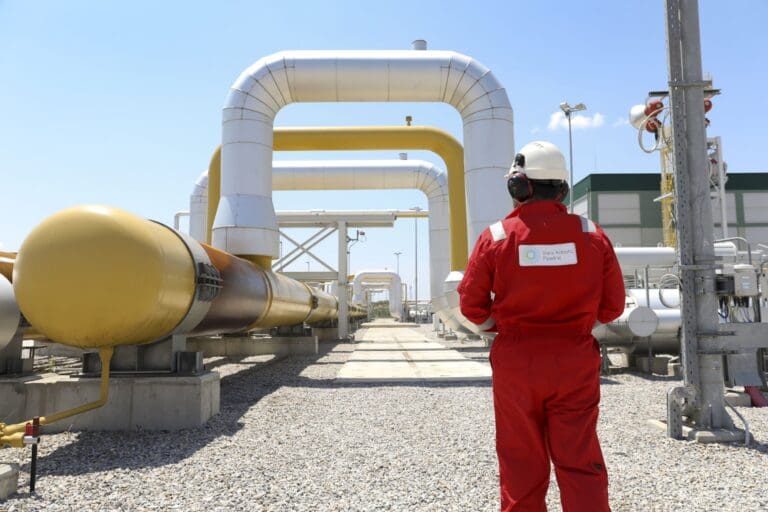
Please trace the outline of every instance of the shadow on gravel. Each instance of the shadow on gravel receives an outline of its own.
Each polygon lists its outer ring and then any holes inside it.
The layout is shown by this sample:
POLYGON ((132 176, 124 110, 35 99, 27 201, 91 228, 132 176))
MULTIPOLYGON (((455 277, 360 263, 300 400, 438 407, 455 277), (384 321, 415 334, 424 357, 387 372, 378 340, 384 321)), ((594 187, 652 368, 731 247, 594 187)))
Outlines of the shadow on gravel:
MULTIPOLYGON (((341 363, 318 361, 334 348, 321 346, 322 350, 318 355, 286 358, 257 363, 239 372, 222 378, 220 384, 220 412, 202 427, 171 432, 165 431, 106 432, 88 431, 79 433, 74 441, 40 458, 38 464, 38 475, 76 475, 108 471, 118 469, 136 469, 161 466, 177 463, 193 455, 199 450, 220 438, 232 436, 243 428, 241 418, 252 406, 281 387, 333 388, 422 387, 438 388, 455 387, 490 387, 490 381, 414 383, 340 383, 332 379, 312 379, 300 375, 307 366, 318 364, 332 365, 341 363)), ((214 361, 207 368, 238 362, 238 358, 228 358, 214 361)))
POLYGON ((758 442, 753 438, 753 439, 752 443, 748 446, 749 449, 754 450, 765 455, 768 455, 768 443, 758 442))
MULTIPOLYGON (((155 431, 109 432, 87 431, 78 433, 76 440, 39 459, 38 474, 42 477, 49 475, 74 475, 122 469, 135 469, 162 466, 179 462, 191 456, 200 449, 221 437, 234 435, 244 426, 240 419, 254 404, 283 386, 295 384, 307 380, 299 376, 306 366, 314 364, 328 353, 324 349, 319 355, 296 358, 284 358, 256 364, 239 372, 222 378, 220 384, 220 412, 202 427, 177 431, 155 431)), ((215 361, 211 366, 233 363, 241 358, 231 358, 224 361, 215 361)))

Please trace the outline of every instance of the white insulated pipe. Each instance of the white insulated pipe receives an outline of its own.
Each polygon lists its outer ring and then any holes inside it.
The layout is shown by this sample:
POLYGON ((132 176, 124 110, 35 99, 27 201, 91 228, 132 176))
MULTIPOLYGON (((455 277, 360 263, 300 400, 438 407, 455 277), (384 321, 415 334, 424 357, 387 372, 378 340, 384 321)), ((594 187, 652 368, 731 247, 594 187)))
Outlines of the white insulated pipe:
POLYGON ((192 237, 200 242, 206 243, 207 239, 207 217, 208 195, 208 171, 206 170, 199 176, 194 185, 190 198, 189 210, 190 214, 189 221, 189 233, 192 237))
POLYGON ((418 160, 375 160, 371 161, 309 161, 273 162, 273 190, 370 190, 415 189, 424 193, 428 200, 429 218, 429 237, 430 283, 432 299, 442 296, 442 282, 450 271, 449 214, 448 191, 446 174, 429 162, 418 160))
MULTIPOLYGON (((631 274, 638 269, 642 269, 647 266, 652 267, 674 267, 677 263, 677 257, 675 248, 669 247, 616 247, 614 250, 620 265, 624 274, 631 274)), ((735 244, 728 242, 714 243, 715 256, 719 258, 736 258, 738 254, 735 244)))
POLYGON ((451 105, 462 115, 469 248, 486 227, 507 215, 511 202, 503 184, 503 176, 509 169, 514 154, 513 113, 505 90, 488 68, 471 58, 452 51, 292 51, 280 52, 260 59, 241 74, 232 86, 223 109, 222 124, 222 195, 213 227, 213 245, 234 254, 277 257, 279 236, 272 198, 273 129, 275 116, 286 105, 297 102, 443 102, 451 105))
POLYGON ((21 314, 18 306, 16 302, 12 284, 4 275, 0 274, 0 350, 4 349, 13 339, 17 332, 20 326, 21 314))
POLYGON ((636 301, 639 306, 644 306, 649 307, 654 310, 659 310, 668 309, 679 310, 681 302, 681 296, 679 288, 651 288, 649 291, 644 288, 630 288, 626 290, 628 296, 632 297, 636 301), (648 300, 646 299, 650 299, 650 305, 648 300))
POLYGON ((402 304, 401 290, 402 286, 400 276, 394 272, 375 270, 366 270, 358 273, 353 282, 353 302, 363 304, 367 303, 365 295, 363 291, 364 285, 375 283, 378 284, 387 284, 389 291, 389 304, 390 314, 395 318, 401 320, 402 304))
MULTIPOLYGON (((444 310, 443 281, 450 271, 449 210, 447 177, 445 173, 429 162, 418 160, 341 160, 337 161, 273 161, 272 184, 273 190, 367 190, 416 189, 424 193, 428 200, 429 222, 430 287, 432 300, 436 312, 444 310)), ((207 170, 200 177, 195 184, 190 200, 190 234, 196 239, 204 242, 206 238, 205 229, 207 216, 207 170)))

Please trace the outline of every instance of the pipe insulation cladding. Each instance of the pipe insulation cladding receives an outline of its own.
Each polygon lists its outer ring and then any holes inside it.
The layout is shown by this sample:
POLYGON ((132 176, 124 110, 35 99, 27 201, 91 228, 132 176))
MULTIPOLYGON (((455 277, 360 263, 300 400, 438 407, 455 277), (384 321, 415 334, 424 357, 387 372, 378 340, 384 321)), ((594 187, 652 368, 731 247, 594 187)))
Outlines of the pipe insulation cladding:
POLYGON ((4 275, 0 275, 0 351, 12 341, 18 330, 20 325, 21 317, 20 311, 15 299, 12 286, 10 282, 4 275))
MULTIPOLYGON (((671 247, 615 247, 614 251, 624 274, 631 275, 634 271, 642 269, 646 267, 665 267, 670 268, 677 265, 677 254, 675 248, 671 247)), ((725 259, 732 259, 738 257, 738 252, 735 244, 728 242, 719 242, 714 244, 714 250, 716 258, 725 259)))
POLYGON ((32 325, 53 341, 82 348, 148 343, 176 334, 207 334, 244 331, 252 327, 289 325, 335 319, 338 301, 333 296, 201 243, 164 225, 143 219, 122 210, 101 206, 79 206, 62 211, 45 220, 31 232, 20 248, 13 271, 13 287, 20 309, 32 325))
POLYGON ((275 116, 286 105, 297 102, 443 102, 452 105, 462 116, 464 128, 465 176, 467 205, 468 241, 471 247, 484 228, 506 215, 510 202, 502 182, 514 156, 513 112, 505 90, 488 68, 471 58, 455 52, 426 50, 422 51, 287 51, 264 57, 245 70, 231 87, 222 115, 222 169, 221 198, 213 228, 213 245, 257 261, 278 256, 278 230, 272 199, 273 128, 275 116))

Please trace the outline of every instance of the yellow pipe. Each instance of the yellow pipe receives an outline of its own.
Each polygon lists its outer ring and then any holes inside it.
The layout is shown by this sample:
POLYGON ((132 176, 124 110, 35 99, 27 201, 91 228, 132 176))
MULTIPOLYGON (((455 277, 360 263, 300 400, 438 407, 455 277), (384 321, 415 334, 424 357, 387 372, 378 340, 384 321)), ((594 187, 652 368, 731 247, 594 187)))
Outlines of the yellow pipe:
POLYGON ((0 274, 4 276, 12 283, 12 278, 13 268, 17 254, 10 252, 4 252, 0 251, 0 274))
MULTIPOLYGON (((447 132, 431 127, 415 126, 376 126, 372 127, 321 127, 299 128, 274 128, 274 151, 363 150, 393 150, 400 149, 429 150, 439 155, 445 161, 447 173, 450 217, 450 262, 452 271, 465 269, 468 257, 468 253, 463 146, 447 132)), ((221 166, 221 149, 219 145, 211 158, 209 166, 208 183, 207 240, 211 240, 212 227, 220 198, 221 166)), ((242 256, 268 269, 269 260, 262 256, 242 256)))
MULTIPOLYGON (((107 403, 109 392, 109 378, 110 364, 113 353, 113 347, 101 347, 99 351, 101 366, 100 395, 96 401, 90 402, 77 407, 56 413, 49 416, 42 416, 39 420, 41 426, 47 425, 66 418, 92 410, 101 407, 107 403)), ((23 439, 25 428, 27 421, 9 425, 0 424, 0 447, 6 445, 13 447, 20 448, 24 446, 23 439)))
POLYGON ((210 198, 215 198, 217 208, 221 193, 221 144, 216 149, 211 157, 209 164, 208 192, 209 202, 208 200, 207 220, 206 241, 210 246, 212 243, 212 227, 216 212, 216 209, 213 210, 213 218, 211 213, 211 205, 210 198), (211 170, 215 170, 215 175, 212 179, 211 170))
POLYGON ((422 211, 418 212, 407 212, 401 211, 396 214, 397 218, 428 218, 430 213, 422 211))

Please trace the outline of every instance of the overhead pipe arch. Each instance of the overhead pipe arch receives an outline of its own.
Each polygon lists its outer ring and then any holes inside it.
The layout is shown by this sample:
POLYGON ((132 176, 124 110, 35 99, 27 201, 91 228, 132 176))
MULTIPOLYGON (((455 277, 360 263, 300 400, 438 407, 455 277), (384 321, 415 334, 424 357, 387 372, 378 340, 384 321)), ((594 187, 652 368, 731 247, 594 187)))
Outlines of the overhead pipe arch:
POLYGON ((473 59, 453 51, 294 51, 280 52, 260 59, 241 74, 230 89, 222 114, 222 166, 221 201, 217 210, 212 237, 213 245, 262 264, 278 256, 278 229, 271 196, 274 120, 278 112, 288 104, 298 102, 441 102, 451 104, 462 116, 463 130, 468 233, 470 247, 487 226, 506 215, 509 203, 506 191, 499 184, 503 175, 510 167, 514 153, 513 114, 506 92, 490 70, 473 59))
MULTIPOLYGON (((442 298, 443 281, 450 271, 449 218, 448 185, 445 173, 429 162, 418 160, 345 160, 341 161, 274 161, 273 166, 273 190, 365 190, 416 189, 424 193, 428 201, 429 223, 430 271, 431 296, 436 312, 443 311, 445 302, 442 298)), ((205 217, 208 204, 208 176, 206 171, 197 181, 190 199, 190 235, 199 240, 205 240, 205 217)))
MULTIPOLYGON (((389 150, 418 149, 433 151, 445 161, 448 187, 449 216, 450 258, 451 271, 464 270, 468 259, 467 220, 464 175, 464 149, 456 139, 446 132, 432 127, 414 126, 373 126, 369 127, 322 127, 274 128, 274 147, 275 151, 340 150, 389 150)), ((214 152, 209 162, 208 175, 209 200, 208 205, 208 233, 210 241, 221 196, 221 162, 222 148, 220 145, 214 152)), ((269 258, 257 258, 262 266, 267 266, 269 258)))
POLYGON ((390 314, 398 320, 402 320, 402 301, 401 292, 402 286, 400 276, 394 272, 378 270, 366 270, 358 273, 355 277, 353 283, 353 303, 367 304, 363 288, 364 284, 373 283, 383 283, 388 284, 389 296, 389 306, 390 314))

